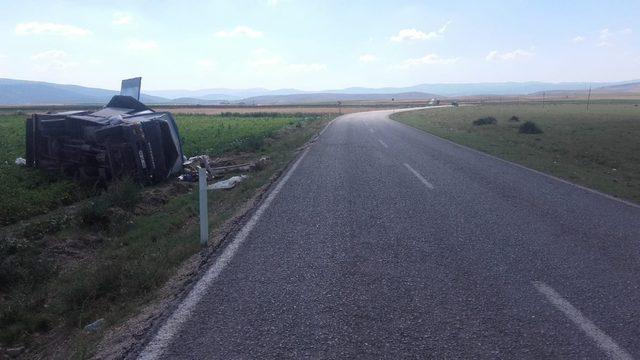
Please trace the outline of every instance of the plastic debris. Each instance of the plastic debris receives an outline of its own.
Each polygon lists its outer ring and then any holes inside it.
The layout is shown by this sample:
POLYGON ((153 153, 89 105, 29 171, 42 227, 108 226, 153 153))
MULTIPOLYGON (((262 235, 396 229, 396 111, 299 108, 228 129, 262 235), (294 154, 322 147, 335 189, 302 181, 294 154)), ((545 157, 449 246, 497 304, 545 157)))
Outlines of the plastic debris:
POLYGON ((85 326, 84 329, 85 331, 92 332, 97 332, 101 328, 104 323, 104 319, 102 318, 100 318, 92 323, 85 326))
POLYGON ((201 155, 188 158, 183 163, 183 174, 178 177, 179 181, 194 182, 198 180, 198 168, 205 168, 207 173, 207 180, 212 180, 220 177, 225 174, 235 172, 244 172, 263 169, 268 166, 270 162, 270 157, 264 156, 256 161, 246 162, 244 163, 228 165, 230 161, 219 159, 212 159, 206 155, 201 155), (221 166, 215 166, 217 165, 226 164, 221 166))
POLYGON ((27 162, 25 161, 27 160, 21 157, 18 157, 17 159, 16 157, 15 164, 21 166, 26 166, 27 162))
POLYGON ((191 173, 186 173, 179 176, 178 175, 178 179, 179 181, 188 182, 197 182, 198 180, 198 176, 191 173))
POLYGON ((210 190, 231 189, 234 188, 237 184, 245 180, 248 176, 246 175, 241 175, 239 176, 234 176, 226 180, 220 181, 210 185, 207 188, 210 190))
POLYGON ((6 355, 7 355, 12 358, 16 358, 17 357, 24 352, 25 348, 24 346, 17 346, 19 347, 7 348, 5 350, 6 355))

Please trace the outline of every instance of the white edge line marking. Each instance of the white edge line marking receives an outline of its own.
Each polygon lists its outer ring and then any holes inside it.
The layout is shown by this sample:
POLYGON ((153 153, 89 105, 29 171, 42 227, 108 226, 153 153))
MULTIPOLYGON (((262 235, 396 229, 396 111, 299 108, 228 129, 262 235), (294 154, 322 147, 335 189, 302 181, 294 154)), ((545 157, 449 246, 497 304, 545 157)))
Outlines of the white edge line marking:
POLYGON ((307 148, 292 166, 256 211, 250 219, 225 248, 221 255, 216 259, 214 263, 200 280, 196 283, 187 296, 180 304, 174 313, 170 316, 143 350, 138 357, 139 360, 151 360, 160 358, 171 342, 173 338, 181 329, 183 324, 190 318, 191 314, 208 289, 211 283, 213 283, 233 257, 266 210, 304 158, 310 148, 307 148))
POLYGON ((545 296, 550 303, 551 303, 584 332, 588 336, 595 341, 597 345, 610 359, 621 360, 633 360, 632 356, 625 350, 615 343, 615 341, 606 334, 587 318, 583 314, 560 295, 551 287, 544 283, 535 281, 533 284, 538 291, 545 296))
MULTIPOLYGON (((525 166, 481 151, 455 142, 451 140, 435 135, 426 131, 400 122, 392 119, 387 115, 388 119, 409 129, 423 133, 456 146, 460 148, 468 150, 513 166, 515 166, 563 183, 609 199, 610 200, 616 201, 635 208, 640 208, 640 205, 627 200, 616 197, 572 182, 525 166)), ((424 107, 423 109, 411 109, 405 111, 411 111, 429 109, 424 107)))
POLYGON ((378 140, 380 143, 381 144, 386 148, 388 148, 388 145, 384 142, 382 140, 378 139, 378 140))
POLYGON ((323 129, 322 129, 318 135, 318 137, 322 136, 323 134, 329 127, 337 118, 332 119, 323 129))
POLYGON ((404 163, 404 166, 409 170, 425 185, 430 189, 434 189, 434 186, 425 179, 420 173, 415 170, 409 165, 406 163, 404 163))

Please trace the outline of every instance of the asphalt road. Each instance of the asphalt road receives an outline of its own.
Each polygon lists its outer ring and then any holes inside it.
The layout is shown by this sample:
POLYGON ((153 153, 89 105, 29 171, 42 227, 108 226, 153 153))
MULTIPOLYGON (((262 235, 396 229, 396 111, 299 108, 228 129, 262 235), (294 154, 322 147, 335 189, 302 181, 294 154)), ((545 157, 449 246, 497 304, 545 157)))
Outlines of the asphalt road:
POLYGON ((184 305, 141 354, 141 358, 191 359, 370 358, 395 358, 620 359, 640 358, 640 207, 636 207, 456 145, 388 119, 388 111, 349 114, 335 120, 286 175, 248 225, 224 251, 214 267, 196 287, 184 305))

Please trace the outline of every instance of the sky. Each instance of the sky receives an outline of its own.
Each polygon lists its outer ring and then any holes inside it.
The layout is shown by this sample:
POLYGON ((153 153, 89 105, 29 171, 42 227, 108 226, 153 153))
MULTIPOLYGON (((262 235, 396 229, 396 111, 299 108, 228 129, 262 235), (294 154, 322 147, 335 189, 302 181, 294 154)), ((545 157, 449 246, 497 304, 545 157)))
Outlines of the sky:
POLYGON ((306 90, 334 89, 357 86, 368 87, 406 86, 428 83, 460 83, 516 81, 579 82, 622 81, 640 78, 640 1, 556 1, 489 0, 429 1, 401 0, 387 1, 279 0, 187 1, 159 0, 59 1, 0 1, 0 77, 117 89, 122 78, 143 76, 143 90, 264 87, 272 89, 291 88, 306 90))

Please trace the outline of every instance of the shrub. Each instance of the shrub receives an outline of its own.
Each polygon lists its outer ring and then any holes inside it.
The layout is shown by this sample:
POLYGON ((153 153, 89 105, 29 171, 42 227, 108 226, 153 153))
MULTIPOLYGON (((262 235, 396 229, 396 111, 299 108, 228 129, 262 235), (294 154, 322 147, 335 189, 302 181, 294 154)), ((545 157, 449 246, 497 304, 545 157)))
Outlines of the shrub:
POLYGON ((544 132, 532 121, 528 121, 519 126, 519 133, 526 134, 539 134, 544 132))
POLYGON ((80 225, 87 226, 96 226, 103 227, 111 223, 117 224, 126 218, 120 214, 124 211, 113 210, 117 208, 127 210, 131 210, 137 205, 141 198, 141 186, 130 179, 124 179, 110 184, 108 191, 96 197, 90 201, 79 210, 78 217, 80 225))
POLYGON ((80 225, 85 226, 103 226, 109 224, 109 219, 107 215, 107 211, 111 205, 102 195, 82 206, 78 212, 78 220, 80 225))
POLYGON ((126 210, 131 210, 136 206, 141 199, 141 194, 142 186, 131 179, 128 178, 116 181, 109 185, 108 191, 103 195, 112 206, 116 206, 126 210))
POLYGON ((519 122, 520 120, 518 116, 512 115, 514 116, 510 117, 509 121, 512 122, 519 122))
POLYGON ((494 117, 490 116, 481 118, 478 119, 473 121, 473 125, 477 126, 488 125, 493 125, 497 123, 497 121, 494 117))

